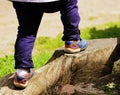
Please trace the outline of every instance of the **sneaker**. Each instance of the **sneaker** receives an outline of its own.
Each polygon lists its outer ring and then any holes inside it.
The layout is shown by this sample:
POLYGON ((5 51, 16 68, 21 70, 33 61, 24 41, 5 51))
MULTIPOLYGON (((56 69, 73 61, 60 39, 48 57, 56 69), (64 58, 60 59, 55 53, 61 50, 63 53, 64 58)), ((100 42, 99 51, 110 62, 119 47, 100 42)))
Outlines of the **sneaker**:
POLYGON ((65 47, 64 51, 68 53, 76 53, 86 49, 88 45, 86 41, 82 39, 81 40, 75 41, 65 41, 65 47))
POLYGON ((27 87, 28 81, 33 75, 34 71, 33 69, 26 70, 22 69, 17 69, 15 76, 14 82, 14 86, 18 87, 19 88, 23 88, 27 87))

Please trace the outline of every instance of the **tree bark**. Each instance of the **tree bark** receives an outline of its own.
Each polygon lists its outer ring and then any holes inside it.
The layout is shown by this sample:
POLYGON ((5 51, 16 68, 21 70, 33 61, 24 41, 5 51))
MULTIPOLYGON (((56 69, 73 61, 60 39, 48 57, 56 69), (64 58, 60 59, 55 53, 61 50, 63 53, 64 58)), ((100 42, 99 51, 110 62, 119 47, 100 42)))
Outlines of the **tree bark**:
POLYGON ((88 83, 90 82, 94 82, 103 76, 111 73, 112 71, 113 63, 120 58, 120 51, 119 38, 111 38, 109 39, 101 39, 89 40, 88 43, 88 48, 84 51, 78 52, 80 53, 70 54, 64 53, 63 48, 56 50, 51 58, 46 64, 46 65, 37 70, 36 70, 35 74, 30 80, 28 86, 24 89, 18 89, 13 86, 13 82, 14 74, 10 74, 4 77, 0 80, 0 95, 68 95, 61 92, 62 87, 67 84, 71 84, 73 85, 78 84, 82 82, 88 83))

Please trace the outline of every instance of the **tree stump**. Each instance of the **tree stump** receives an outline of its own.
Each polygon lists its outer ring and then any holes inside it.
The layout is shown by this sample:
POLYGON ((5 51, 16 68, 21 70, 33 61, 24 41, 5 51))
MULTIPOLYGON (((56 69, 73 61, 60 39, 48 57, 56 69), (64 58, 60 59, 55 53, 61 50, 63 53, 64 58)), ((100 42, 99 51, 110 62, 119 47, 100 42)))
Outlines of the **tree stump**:
MULTIPOLYGON (((94 82, 100 78, 101 77, 106 75, 111 74, 114 62, 120 58, 120 49, 119 38, 110 38, 108 39, 100 39, 88 40, 88 48, 84 51, 78 52, 80 53, 70 54, 64 53, 63 48, 56 50, 51 58, 46 64, 46 65, 37 70, 36 69, 35 75, 31 78, 29 83, 27 87, 24 89, 20 89, 16 88, 13 86, 13 82, 14 74, 10 74, 4 77, 0 80, 0 95, 71 95, 69 94, 65 94, 64 90, 63 92, 61 91, 66 84, 75 85, 83 82, 85 83, 89 83, 94 82)), ((72 93, 75 91, 71 92, 72 93)))

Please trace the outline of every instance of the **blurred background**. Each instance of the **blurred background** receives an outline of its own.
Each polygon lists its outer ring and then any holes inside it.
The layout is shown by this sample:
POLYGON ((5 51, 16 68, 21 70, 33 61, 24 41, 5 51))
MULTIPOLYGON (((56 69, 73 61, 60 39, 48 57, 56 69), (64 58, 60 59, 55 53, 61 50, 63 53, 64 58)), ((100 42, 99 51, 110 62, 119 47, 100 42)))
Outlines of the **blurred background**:
MULTIPOLYGON (((78 0, 79 12, 81 17, 80 28, 83 28, 91 26, 91 27, 97 25, 103 24, 109 22, 120 21, 120 0, 78 0)), ((14 8, 13 9, 12 4, 10 1, 6 0, 0 0, 0 56, 2 56, 6 55, 13 54, 14 50, 14 45, 17 33, 17 28, 18 24, 14 8)), ((60 20, 60 16, 59 12, 55 13, 49 14, 44 14, 41 25, 38 32, 38 36, 47 36, 53 38, 60 33, 62 33, 63 29, 63 27, 60 20)))

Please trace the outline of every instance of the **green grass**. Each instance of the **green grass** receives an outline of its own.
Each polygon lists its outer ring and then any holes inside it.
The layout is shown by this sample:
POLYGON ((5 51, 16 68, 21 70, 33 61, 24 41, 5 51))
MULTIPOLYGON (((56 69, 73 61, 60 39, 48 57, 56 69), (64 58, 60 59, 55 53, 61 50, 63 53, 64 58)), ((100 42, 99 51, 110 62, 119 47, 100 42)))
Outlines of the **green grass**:
POLYGON ((0 58, 0 78, 7 74, 12 73, 15 71, 13 67, 14 67, 14 62, 15 64, 13 56, 6 56, 2 58, 0 58))
POLYGON ((111 38, 112 36, 112 38, 116 37, 120 37, 120 22, 115 22, 117 23, 113 22, 109 22, 109 23, 103 25, 92 27, 88 27, 84 29, 81 29, 81 34, 82 38, 84 38, 88 40, 90 39, 105 38, 111 38))
MULTIPOLYGON (((58 48, 62 47, 64 44, 62 40, 61 41, 62 34, 61 34, 56 37, 57 38, 52 39, 47 37, 38 37, 35 43, 33 56, 33 60, 35 67, 35 69, 37 69, 44 65, 51 57, 54 51, 58 48)), ((81 29, 81 37, 88 40, 91 39, 103 38, 120 37, 120 22, 110 22, 106 24, 93 27, 87 27, 83 29, 81 29)), ((4 76, 9 73, 13 73, 15 72, 14 68, 15 62, 13 56, 7 55, 9 56, 7 56, 0 58, 0 78, 4 76)))

